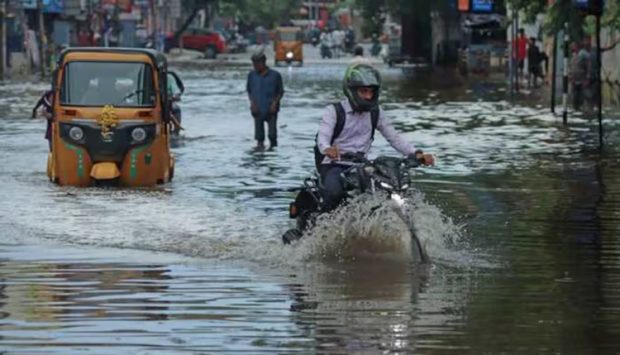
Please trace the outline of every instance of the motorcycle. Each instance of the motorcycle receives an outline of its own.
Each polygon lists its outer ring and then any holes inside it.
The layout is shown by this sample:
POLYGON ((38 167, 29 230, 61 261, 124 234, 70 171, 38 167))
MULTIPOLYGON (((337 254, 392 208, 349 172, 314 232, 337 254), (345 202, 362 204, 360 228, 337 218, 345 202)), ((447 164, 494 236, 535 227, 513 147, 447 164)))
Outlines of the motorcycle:
POLYGON ((320 50, 321 58, 324 59, 329 58, 330 60, 333 56, 332 50, 331 49, 327 44, 323 43, 322 45, 321 43, 320 50))
MULTIPOLYGON (((405 195, 410 186, 410 169, 418 167, 421 163, 409 158, 405 159, 385 156, 380 156, 373 160, 367 160, 361 152, 357 154, 345 154, 341 157, 341 161, 350 163, 351 167, 344 171, 341 175, 346 193, 343 204, 362 194, 369 194, 375 196, 384 196, 386 200, 391 200, 395 202, 397 215, 405 222, 407 221, 402 209, 406 200, 405 195)), ((322 189, 321 179, 316 175, 305 179, 302 187, 292 191, 299 191, 294 201, 289 204, 289 217, 296 220, 296 228, 289 229, 282 236, 283 243, 288 244, 299 239, 314 226, 318 216, 324 213, 323 201, 321 193, 322 189)), ((428 257, 425 249, 417 237, 414 230, 410 230, 412 241, 412 257, 422 262, 428 262, 428 257)), ((379 206, 369 212, 374 212, 379 206)))
POLYGON ((320 40, 318 35, 314 35, 313 37, 312 35, 311 42, 312 46, 315 47, 319 44, 320 40))
POLYGON ((382 46, 380 42, 376 41, 374 42, 373 42, 370 53, 371 53, 371 56, 375 57, 379 56, 382 50, 382 46))

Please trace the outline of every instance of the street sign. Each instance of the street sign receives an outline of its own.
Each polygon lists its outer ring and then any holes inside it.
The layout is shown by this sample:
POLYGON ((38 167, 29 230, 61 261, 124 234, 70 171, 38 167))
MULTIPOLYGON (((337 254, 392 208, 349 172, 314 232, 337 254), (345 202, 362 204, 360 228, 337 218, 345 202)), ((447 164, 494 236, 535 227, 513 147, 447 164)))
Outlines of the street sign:
POLYGON ((471 10, 472 12, 481 13, 491 13, 493 10, 494 5, 494 1, 492 0, 472 0, 471 6, 471 10))
MULTIPOLYGON (((42 2, 43 8, 44 13, 63 13, 64 9, 64 0, 43 0, 42 2)), ((22 8, 30 10, 37 9, 37 0, 21 0, 22 8)))
POLYGON ((461 12, 469 12, 470 10, 470 1, 472 0, 458 0, 458 10, 461 12))
POLYGON ((493 13, 495 9, 495 0, 458 0, 458 9, 460 12, 475 13, 485 14, 488 13, 493 13))
POLYGON ((586 14, 598 16, 601 15, 604 7, 604 0, 573 0, 573 4, 577 9, 586 13, 586 14))

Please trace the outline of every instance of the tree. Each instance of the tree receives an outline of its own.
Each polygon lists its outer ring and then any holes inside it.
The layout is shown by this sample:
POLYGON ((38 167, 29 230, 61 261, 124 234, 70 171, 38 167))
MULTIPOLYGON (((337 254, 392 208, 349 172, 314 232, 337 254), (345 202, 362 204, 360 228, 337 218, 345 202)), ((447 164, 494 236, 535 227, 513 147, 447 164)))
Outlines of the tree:
POLYGON ((219 0, 219 7, 221 15, 231 16, 235 16, 245 23, 249 23, 263 26, 267 28, 272 28, 281 24, 289 22, 299 10, 302 4, 302 0, 219 0))
POLYGON ((369 36, 382 33, 383 25, 385 21, 386 17, 385 15, 387 11, 385 0, 378 0, 374 1, 370 0, 357 0, 356 4, 364 20, 362 27, 363 36, 369 36))
POLYGON ((381 33, 387 14, 399 19, 403 14, 415 18, 421 22, 430 21, 430 12, 435 10, 440 12, 451 11, 456 11, 454 0, 435 0, 431 1, 427 0, 356 0, 355 4, 360 11, 364 20, 363 28, 362 29, 365 35, 370 35, 373 33, 381 33))
MULTIPOLYGON (((538 14, 545 14, 545 29, 547 33, 556 33, 564 28, 565 23, 569 23, 569 33, 572 38, 579 39, 586 35, 591 35, 594 33, 593 16, 588 16, 578 11, 576 11, 573 0, 556 0, 552 6, 547 6, 547 0, 507 0, 510 7, 514 9, 519 9, 519 13, 525 16, 525 22, 533 22, 538 14)), ((620 29, 620 0, 605 0, 606 6, 602 18, 602 26, 616 31, 620 29)))

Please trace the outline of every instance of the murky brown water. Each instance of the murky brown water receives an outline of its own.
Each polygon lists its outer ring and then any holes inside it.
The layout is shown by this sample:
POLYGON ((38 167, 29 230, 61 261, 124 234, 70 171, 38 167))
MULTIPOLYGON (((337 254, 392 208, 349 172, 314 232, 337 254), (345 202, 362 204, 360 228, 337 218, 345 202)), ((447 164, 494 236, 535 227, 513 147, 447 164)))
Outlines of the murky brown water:
MULTIPOLYGON (((384 70, 388 87, 383 98, 389 116, 413 143, 438 155, 438 166, 418 172, 417 188, 423 192, 413 216, 433 263, 419 269, 397 259, 359 260, 355 262, 326 261, 316 254, 317 241, 284 248, 278 237, 289 226, 286 210, 291 194, 285 189, 298 185, 313 166, 311 148, 323 105, 339 97, 339 79, 344 66, 328 65, 283 70, 287 91, 280 118, 280 146, 276 152, 252 154, 252 123, 245 104, 244 69, 181 72, 188 90, 183 102, 186 136, 175 144, 178 163, 174 182, 161 188, 145 190, 75 189, 50 185, 45 178, 46 143, 43 139, 43 121, 26 119, 36 94, 46 86, 17 83, 0 86, 0 158, 3 162, 0 186, 0 351, 9 354, 57 354, 306 353, 617 353, 620 349, 620 244, 618 240, 620 161, 615 143, 620 141, 617 120, 606 119, 608 150, 599 154, 596 121, 575 116, 567 129, 536 100, 524 95, 513 105, 499 86, 482 82, 461 90, 419 80, 407 80, 399 70, 384 70)), ((376 141, 375 154, 392 154, 382 137, 376 141)))

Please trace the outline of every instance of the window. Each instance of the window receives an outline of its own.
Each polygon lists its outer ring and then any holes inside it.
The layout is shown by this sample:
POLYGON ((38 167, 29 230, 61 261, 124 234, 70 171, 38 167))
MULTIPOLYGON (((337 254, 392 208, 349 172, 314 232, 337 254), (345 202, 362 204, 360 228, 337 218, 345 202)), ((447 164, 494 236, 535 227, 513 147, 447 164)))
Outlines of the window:
POLYGON ((279 40, 284 41, 297 41, 301 40, 300 38, 300 34, 303 34, 299 31, 279 31, 279 40))
POLYGON ((65 66, 61 91, 61 103, 66 105, 85 106, 97 106, 110 105, 122 107, 154 107, 156 94, 153 81, 153 71, 150 65, 143 63, 119 62, 70 62, 65 66))

